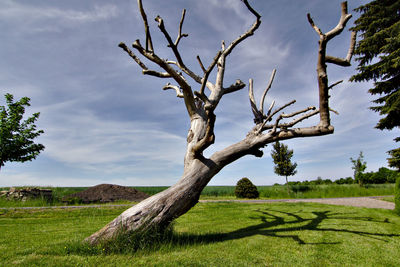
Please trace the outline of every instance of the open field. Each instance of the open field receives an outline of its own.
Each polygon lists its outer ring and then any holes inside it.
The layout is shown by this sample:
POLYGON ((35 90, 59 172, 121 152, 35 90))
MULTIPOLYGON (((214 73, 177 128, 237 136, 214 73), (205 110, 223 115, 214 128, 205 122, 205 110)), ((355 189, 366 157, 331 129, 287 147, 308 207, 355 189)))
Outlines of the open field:
POLYGON ((82 246, 79 242, 118 215, 125 208, 105 207, 96 209, 14 210, 0 211, 0 263, 4 266, 165 266, 329 266, 400 266, 400 217, 395 215, 393 211, 306 203, 265 203, 261 204, 229 203, 201 203, 175 222, 173 237, 159 244, 134 252, 124 248, 118 253, 100 249, 82 246))
MULTIPOLYGON (((274 199, 297 198, 323 198, 346 197, 375 196, 387 196, 394 195, 394 184, 388 184, 368 185, 361 187, 355 184, 349 185, 340 185, 333 184, 329 185, 291 186, 292 190, 290 195, 287 194, 287 190, 285 185, 264 186, 257 186, 260 193, 260 199, 274 199)), ((8 201, 3 198, 0 198, 0 207, 38 206, 45 206, 52 205, 56 206, 65 205, 61 200, 63 196, 67 195, 87 189, 87 187, 49 187, 53 190, 54 200, 50 203, 40 199, 38 200, 30 200, 26 202, 14 201, 8 201)), ((203 191, 200 198, 205 200, 210 199, 216 199, 223 200, 236 199, 234 194, 235 186, 207 186, 203 191)), ((139 186, 135 188, 148 194, 153 195, 167 188, 167 186, 151 186, 143 187, 139 186)), ((118 201, 117 204, 132 203, 128 201, 118 201)), ((6 190, 9 188, 0 188, 0 190, 6 190)))

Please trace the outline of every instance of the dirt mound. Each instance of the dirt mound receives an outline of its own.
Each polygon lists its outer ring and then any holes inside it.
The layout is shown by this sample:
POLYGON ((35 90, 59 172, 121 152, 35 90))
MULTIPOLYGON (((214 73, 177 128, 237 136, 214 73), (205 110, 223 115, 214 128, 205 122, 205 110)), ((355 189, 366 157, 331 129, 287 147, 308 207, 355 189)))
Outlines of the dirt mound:
POLYGON ((115 200, 141 201, 150 196, 143 192, 137 190, 133 188, 118 185, 108 184, 100 184, 83 191, 72 194, 64 197, 63 201, 69 202, 78 200, 78 202, 87 203, 99 202, 103 203, 117 201, 115 200))

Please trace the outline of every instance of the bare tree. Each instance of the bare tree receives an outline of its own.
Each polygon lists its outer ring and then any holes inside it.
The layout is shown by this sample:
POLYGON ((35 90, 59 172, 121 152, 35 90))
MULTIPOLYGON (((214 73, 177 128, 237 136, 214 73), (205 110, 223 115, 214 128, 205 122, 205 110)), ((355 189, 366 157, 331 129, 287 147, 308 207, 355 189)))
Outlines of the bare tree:
POLYGON ((221 150, 207 158, 202 154, 208 147, 214 143, 214 126, 216 121, 215 110, 224 95, 233 93, 244 88, 246 84, 239 79, 229 86, 225 86, 224 77, 227 59, 235 47, 254 34, 261 24, 260 16, 250 5, 247 0, 241 0, 251 15, 255 16, 255 21, 249 29, 228 45, 222 41, 221 49, 217 52, 207 69, 198 55, 197 59, 203 73, 196 74, 186 66, 178 48, 181 40, 189 35, 182 33, 182 29, 186 12, 183 10, 179 25, 177 37, 174 41, 165 27, 163 19, 159 16, 155 18, 161 31, 174 55, 176 60, 166 60, 159 56, 154 49, 145 11, 141 0, 138 0, 138 6, 144 23, 146 38, 144 47, 137 39, 132 45, 134 52, 123 43, 118 44, 142 69, 143 74, 174 81, 165 85, 163 89, 173 89, 178 97, 183 99, 191 123, 187 138, 187 147, 184 159, 184 168, 182 177, 176 184, 128 209, 104 227, 86 239, 90 244, 95 244, 102 240, 112 239, 116 232, 121 229, 129 231, 144 231, 153 227, 163 228, 169 225, 171 221, 187 212, 196 204, 203 189, 220 170, 229 164, 246 155, 253 155, 260 158, 263 154, 262 148, 272 142, 294 138, 333 134, 334 128, 330 123, 329 90, 340 82, 328 85, 326 63, 331 63, 342 66, 350 66, 356 35, 352 33, 350 46, 346 58, 339 58, 326 55, 326 46, 331 39, 340 34, 352 15, 347 13, 347 2, 341 3, 341 16, 337 26, 325 34, 315 24, 309 14, 307 15, 309 23, 319 36, 319 43, 317 69, 317 74, 319 98, 319 108, 313 107, 307 107, 287 115, 281 111, 297 101, 293 100, 282 106, 274 108, 274 100, 265 113, 264 108, 265 97, 272 85, 276 70, 272 72, 269 82, 257 106, 253 92, 253 80, 249 80, 249 97, 255 125, 248 133, 244 139, 221 150), (295 128, 297 124, 319 113, 320 121, 316 126, 295 128), (148 61, 156 63, 163 71, 152 70, 135 54, 137 52, 148 61), (216 78, 214 82, 209 80, 209 75, 216 68, 216 78), (193 85, 189 84, 190 79, 194 81, 193 85), (197 92, 192 88, 197 87, 197 92))

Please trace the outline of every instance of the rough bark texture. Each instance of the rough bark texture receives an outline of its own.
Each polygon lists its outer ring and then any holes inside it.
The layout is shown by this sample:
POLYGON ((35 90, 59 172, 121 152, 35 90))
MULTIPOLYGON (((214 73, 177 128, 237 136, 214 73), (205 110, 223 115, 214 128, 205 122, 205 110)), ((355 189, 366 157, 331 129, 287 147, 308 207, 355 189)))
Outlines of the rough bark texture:
POLYGON ((249 99, 254 118, 255 125, 243 140, 215 153, 208 159, 203 156, 203 151, 214 143, 214 127, 216 120, 214 111, 224 95, 243 89, 245 85, 241 80, 237 80, 228 87, 224 86, 225 65, 228 57, 236 46, 249 37, 257 30, 261 23, 260 16, 249 4, 247 0, 242 0, 249 12, 255 17, 255 21, 250 28, 227 46, 222 41, 221 50, 217 52, 209 67, 205 68, 199 56, 196 57, 204 74, 197 75, 186 66, 179 52, 178 45, 181 39, 189 35, 181 33, 185 16, 185 9, 182 13, 178 35, 174 43, 165 26, 161 17, 157 16, 156 21, 161 32, 165 37, 177 61, 165 60, 158 56, 154 50, 145 12, 141 0, 137 2, 144 22, 146 37, 146 47, 142 47, 138 39, 132 45, 133 49, 149 61, 158 65, 164 72, 150 70, 135 53, 123 43, 119 45, 142 69, 143 74, 161 78, 172 79, 177 85, 167 83, 163 89, 171 89, 175 90, 177 97, 183 98, 188 114, 191 123, 187 138, 187 149, 184 161, 184 172, 182 177, 177 183, 166 190, 147 199, 127 210, 100 230, 85 240, 95 245, 102 240, 112 239, 121 228, 130 231, 144 231, 149 228, 155 227, 159 228, 166 227, 171 221, 185 213, 197 203, 201 192, 211 179, 225 166, 246 155, 253 155, 260 158, 263 154, 262 148, 268 144, 277 141, 300 137, 319 136, 333 133, 334 129, 330 124, 329 111, 329 89, 338 83, 328 86, 326 63, 332 63, 343 66, 349 66, 355 40, 354 34, 346 60, 326 55, 326 43, 341 32, 351 15, 347 13, 347 4, 342 2, 342 12, 338 25, 333 29, 324 35, 308 14, 309 23, 320 36, 317 67, 317 77, 319 89, 319 108, 307 107, 295 112, 288 114, 281 112, 287 107, 295 103, 295 99, 273 110, 275 104, 273 100, 268 111, 264 113, 264 101, 268 91, 271 87, 276 71, 273 71, 268 85, 263 94, 258 108, 253 93, 253 84, 251 79, 249 87, 249 99), (318 125, 308 127, 294 128, 294 126, 320 112, 320 121, 318 125), (208 79, 209 75, 216 66, 216 79, 214 83, 208 79), (187 79, 191 78, 200 89, 194 92, 187 79), (284 122, 285 119, 293 119, 289 122, 284 122))

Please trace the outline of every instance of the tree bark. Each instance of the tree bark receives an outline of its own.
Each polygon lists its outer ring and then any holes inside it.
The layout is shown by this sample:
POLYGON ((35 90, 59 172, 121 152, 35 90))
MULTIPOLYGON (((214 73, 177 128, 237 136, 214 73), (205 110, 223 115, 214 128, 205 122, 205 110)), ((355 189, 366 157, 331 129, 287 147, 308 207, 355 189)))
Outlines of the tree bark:
POLYGON ((85 239, 91 244, 96 244, 102 241, 112 239, 115 234, 122 229, 129 231, 140 230, 144 231, 153 227, 162 228, 167 227, 171 221, 185 213, 197 204, 201 192, 211 179, 221 168, 211 160, 202 158, 201 160, 195 160, 188 165, 184 174, 178 183, 163 191, 144 200, 138 204, 128 209, 100 230, 85 239))

